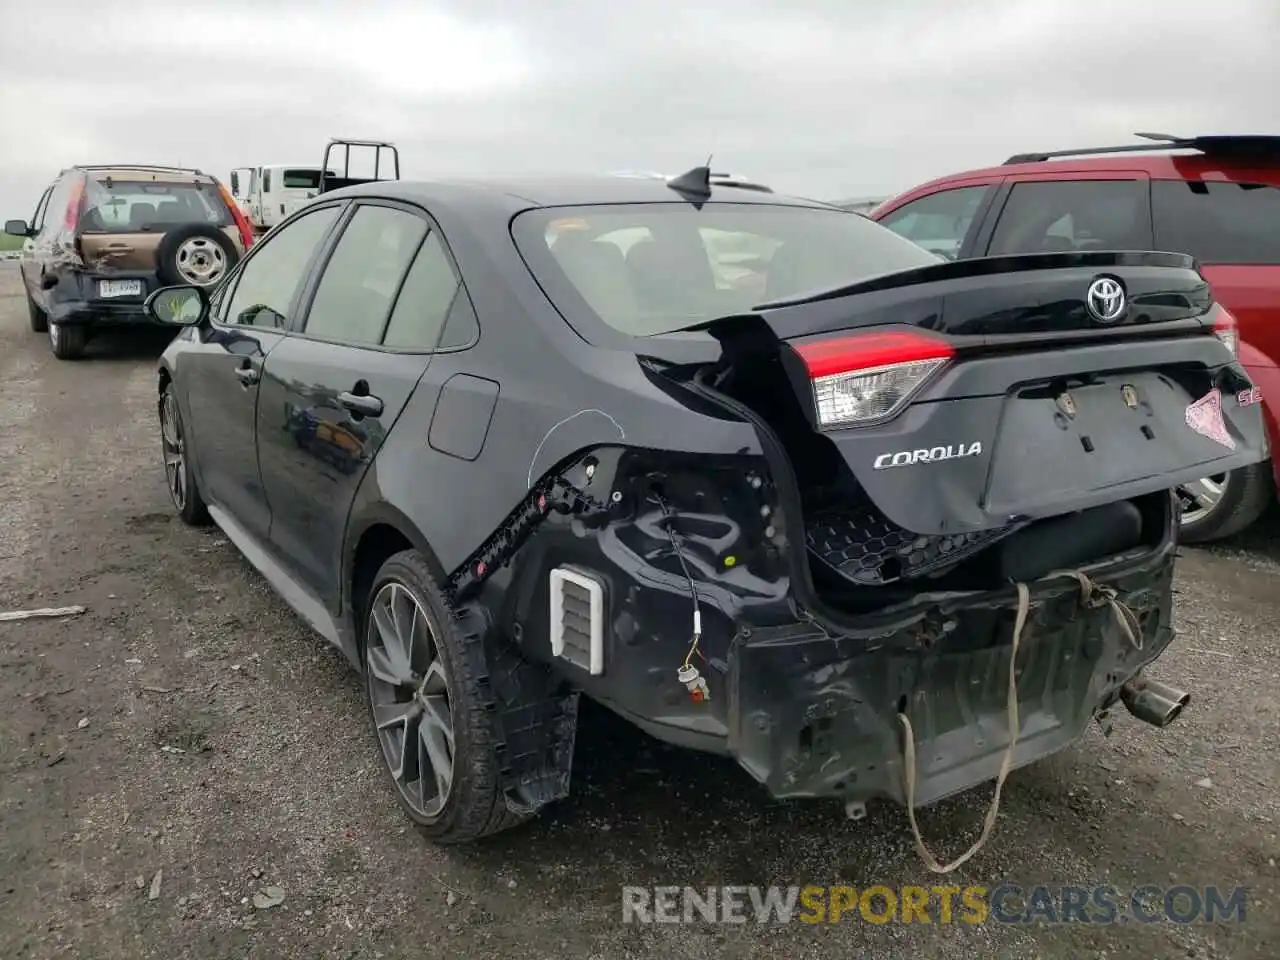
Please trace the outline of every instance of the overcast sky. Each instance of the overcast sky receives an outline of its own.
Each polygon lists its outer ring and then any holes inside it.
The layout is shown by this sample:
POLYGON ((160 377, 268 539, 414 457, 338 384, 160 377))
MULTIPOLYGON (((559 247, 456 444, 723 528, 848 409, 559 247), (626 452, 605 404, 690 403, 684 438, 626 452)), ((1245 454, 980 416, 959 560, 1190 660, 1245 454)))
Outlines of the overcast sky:
POLYGON ((679 172, 714 154, 716 166, 765 180, 781 190, 825 199, 893 193, 930 177, 999 161, 1015 151, 1129 141, 1132 132, 1280 132, 1280 0, 734 0, 418 0, 412 3, 336 0, 174 3, 55 0, 0 0, 0 213, 28 218, 43 187, 64 164, 117 161, 196 164, 225 178, 232 166, 319 161, 325 139, 337 135, 390 139, 401 146, 404 176, 639 169, 679 172))

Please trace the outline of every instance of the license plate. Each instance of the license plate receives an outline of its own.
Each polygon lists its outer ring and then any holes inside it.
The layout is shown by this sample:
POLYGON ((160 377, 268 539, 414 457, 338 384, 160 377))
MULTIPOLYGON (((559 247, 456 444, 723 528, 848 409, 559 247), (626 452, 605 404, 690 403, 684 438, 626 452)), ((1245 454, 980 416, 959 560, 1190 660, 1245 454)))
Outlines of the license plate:
POLYGON ((1027 504, 1043 503, 1052 496, 1071 496, 1176 471, 1211 460, 1227 452, 1212 441, 1196 434, 1183 422, 1189 396, 1163 375, 1143 372, 1065 391, 1056 396, 1017 395, 1007 402, 1001 416, 1000 439, 984 503, 991 513, 1021 513, 1027 504))
POLYGON ((142 294, 142 280, 106 280, 99 282, 99 296, 103 298, 110 298, 124 296, 138 296, 142 294))

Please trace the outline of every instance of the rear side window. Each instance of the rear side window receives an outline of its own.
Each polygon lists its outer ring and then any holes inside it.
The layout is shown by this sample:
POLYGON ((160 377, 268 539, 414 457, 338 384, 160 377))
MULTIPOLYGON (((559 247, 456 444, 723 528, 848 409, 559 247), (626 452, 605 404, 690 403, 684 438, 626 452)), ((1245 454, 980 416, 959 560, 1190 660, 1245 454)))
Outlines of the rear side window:
POLYGON ((42 227, 48 227, 55 233, 61 233, 76 221, 74 213, 70 208, 73 198, 77 197, 79 185, 82 181, 82 176, 74 171, 61 176, 51 189, 46 201, 45 208, 41 214, 42 227))
POLYGON ((882 225, 934 253, 949 259, 955 259, 982 203, 991 188, 988 184, 944 190, 910 202, 897 209, 879 221, 882 225))
POLYGON ((383 342, 388 347, 429 351, 435 349, 443 326, 458 290, 459 283, 437 233, 433 231, 427 236, 406 277, 389 322, 383 342))
POLYGON ((477 315, 466 289, 460 285, 445 323, 444 330, 437 346, 439 350, 455 350, 471 347, 477 340, 480 333, 477 315))
POLYGON ((1078 251, 1151 250, 1153 246, 1151 233, 1146 180, 1077 180, 1070 181, 1020 182, 1013 186, 995 229, 988 252, 991 256, 1078 251))
POLYGON ((90 233, 164 232, 179 224, 203 223, 218 227, 231 226, 234 222, 229 209, 214 184, 179 182, 131 181, 115 179, 90 179, 85 186, 84 210, 79 220, 81 231, 90 233))
POLYGON ((380 343, 389 314, 406 273, 427 232, 427 223, 421 218, 404 210, 374 205, 361 205, 343 232, 325 268, 308 313, 304 333, 309 336, 356 345, 376 345, 380 343))
POLYGON ((1156 181, 1152 185, 1156 246, 1163 250, 1188 254, 1205 264, 1263 264, 1280 265, 1280 187, 1254 183, 1187 181, 1156 181))
POLYGON ((269 168, 263 169, 262 182, 262 188, 263 192, 270 192, 271 188, 272 172, 269 168))

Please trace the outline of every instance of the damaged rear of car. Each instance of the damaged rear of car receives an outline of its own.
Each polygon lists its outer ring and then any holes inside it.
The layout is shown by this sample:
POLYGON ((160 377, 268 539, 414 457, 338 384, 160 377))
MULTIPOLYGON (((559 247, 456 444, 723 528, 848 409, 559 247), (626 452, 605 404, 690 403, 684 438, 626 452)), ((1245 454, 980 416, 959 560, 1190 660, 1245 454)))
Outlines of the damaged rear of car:
MULTIPOLYGON (((857 816, 866 800, 883 796, 912 806, 933 802, 1061 749, 1119 702, 1157 727, 1172 721, 1189 697, 1142 674, 1169 644, 1178 483, 1266 458, 1263 424, 1246 375, 1214 333, 1219 311, 1191 258, 1153 253, 1057 254, 944 263, 862 217, 804 206, 707 202, 530 209, 513 220, 516 245, 549 298, 584 340, 608 349, 633 349, 651 382, 697 416, 749 423, 759 440, 758 450, 688 456, 609 445, 580 454, 556 473, 572 494, 557 534, 554 523, 511 556, 522 650, 548 658, 576 685, 664 740, 733 756, 777 798, 837 797, 857 816), (766 303, 741 302, 754 287, 719 282, 707 250, 728 240, 759 255, 766 303), (547 644, 530 637, 539 621, 550 623, 547 644)), ((686 427, 674 416, 666 426, 675 444, 686 427)))
POLYGON ((148 294, 166 285, 191 284, 211 289, 224 279, 252 243, 251 229, 225 188, 213 177, 198 170, 150 165, 80 165, 62 171, 40 200, 30 225, 23 220, 6 221, 5 232, 27 238, 21 265, 32 331, 49 334, 51 349, 60 360, 80 357, 93 333, 103 327, 153 323, 142 308, 148 294))
POLYGON ((705 167, 669 181, 620 177, 528 182, 363 182, 328 192, 264 236, 218 292, 183 286, 151 296, 155 317, 185 327, 162 357, 158 395, 166 473, 175 507, 188 524, 213 519, 297 612, 361 668, 386 769, 410 818, 438 842, 463 842, 508 827, 569 792, 579 697, 593 698, 666 742, 733 757, 776 798, 834 797, 856 814, 874 797, 916 808, 1061 749, 1118 703, 1159 727, 1178 715, 1188 695, 1146 680, 1144 670, 1170 643, 1178 484, 1266 458, 1258 394, 1221 339, 1231 334, 1193 260, 1177 255, 1099 252, 945 262, 869 219, 822 204, 717 183, 705 167))

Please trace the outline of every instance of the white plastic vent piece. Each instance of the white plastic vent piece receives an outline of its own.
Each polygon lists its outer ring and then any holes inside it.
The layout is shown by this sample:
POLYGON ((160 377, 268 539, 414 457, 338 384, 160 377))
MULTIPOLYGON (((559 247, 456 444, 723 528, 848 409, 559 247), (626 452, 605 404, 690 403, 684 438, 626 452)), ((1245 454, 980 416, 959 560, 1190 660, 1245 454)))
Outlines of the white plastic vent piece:
POLYGON ((589 671, 593 676, 604 673, 603 621, 604 617, 604 590, 600 582, 584 572, 570 567, 558 567, 550 572, 550 637, 552 654, 589 671))

